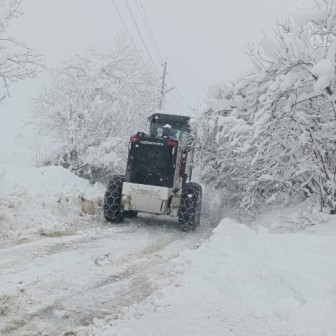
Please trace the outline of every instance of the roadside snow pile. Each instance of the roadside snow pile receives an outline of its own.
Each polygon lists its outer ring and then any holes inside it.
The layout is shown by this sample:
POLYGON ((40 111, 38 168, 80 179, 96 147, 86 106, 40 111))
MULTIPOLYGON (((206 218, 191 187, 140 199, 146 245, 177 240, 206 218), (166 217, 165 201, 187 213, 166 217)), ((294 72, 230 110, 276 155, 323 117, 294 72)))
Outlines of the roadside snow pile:
POLYGON ((226 219, 215 229, 212 238, 197 250, 187 250, 173 261, 172 271, 176 278, 171 286, 166 287, 151 297, 143 304, 135 304, 121 316, 97 320, 89 327, 81 328, 76 335, 85 336, 91 335, 102 336, 189 335, 199 336, 210 335, 222 335, 258 336, 263 335, 330 336, 335 335, 336 325, 336 231, 336 223, 324 224, 324 233, 309 231, 296 233, 272 234, 263 227, 255 231, 230 219, 226 219))
POLYGON ((265 208, 262 217, 257 221, 252 224, 256 227, 261 226, 268 229, 271 233, 292 233, 306 230, 310 230, 316 227, 321 228, 334 217, 324 212, 320 212, 316 207, 311 205, 309 201, 305 201, 294 206, 290 206, 285 208, 269 209, 269 204, 265 208))
POLYGON ((104 192, 104 187, 101 185, 90 186, 89 182, 76 176, 69 171, 61 167, 27 168, 21 168, 9 166, 0 166, 1 175, 0 204, 0 243, 13 238, 27 238, 27 235, 37 233, 47 235, 60 231, 69 229, 71 226, 75 226, 80 220, 81 208, 82 204, 81 197, 97 202, 104 192))

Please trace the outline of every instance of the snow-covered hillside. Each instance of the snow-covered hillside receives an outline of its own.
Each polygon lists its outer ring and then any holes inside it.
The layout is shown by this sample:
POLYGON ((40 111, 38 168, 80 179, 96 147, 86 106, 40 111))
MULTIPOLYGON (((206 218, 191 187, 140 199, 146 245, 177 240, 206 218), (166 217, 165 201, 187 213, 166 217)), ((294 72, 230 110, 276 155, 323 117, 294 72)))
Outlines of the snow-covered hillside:
POLYGON ((325 215, 324 221, 315 221, 313 215, 308 226, 296 232, 287 231, 284 220, 297 218, 298 208, 272 211, 251 226, 226 217, 214 230, 209 224, 209 218, 203 218, 202 226, 195 232, 186 234, 177 230, 175 222, 166 218, 143 216, 118 225, 105 224, 100 212, 99 201, 104 192, 104 186, 94 186, 61 168, 16 168, 2 167, 1 215, 0 284, 0 333, 6 335, 74 335, 78 336, 181 335, 238 335, 242 336, 261 335, 331 336, 335 334, 336 296, 336 220, 325 215), (81 196, 98 204, 97 211, 93 216, 83 213, 81 196))

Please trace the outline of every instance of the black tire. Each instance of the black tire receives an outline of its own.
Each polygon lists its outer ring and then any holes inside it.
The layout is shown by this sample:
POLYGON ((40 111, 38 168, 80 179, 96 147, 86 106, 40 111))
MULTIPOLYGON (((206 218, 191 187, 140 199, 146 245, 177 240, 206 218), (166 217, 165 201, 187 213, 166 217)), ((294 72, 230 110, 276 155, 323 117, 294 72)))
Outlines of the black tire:
POLYGON ((137 217, 138 213, 138 211, 132 210, 128 210, 123 212, 124 213, 124 217, 133 218, 137 217))
POLYGON ((185 186, 182 190, 182 194, 180 204, 178 223, 181 230, 186 232, 195 230, 198 225, 200 225, 200 220, 202 201, 202 187, 196 183, 191 182, 185 184, 185 186))
POLYGON ((104 216, 107 222, 115 223, 122 222, 124 218, 124 214, 121 208, 122 186, 124 181, 124 177, 120 175, 116 175, 111 178, 106 191, 104 198, 104 202, 103 206, 104 216))

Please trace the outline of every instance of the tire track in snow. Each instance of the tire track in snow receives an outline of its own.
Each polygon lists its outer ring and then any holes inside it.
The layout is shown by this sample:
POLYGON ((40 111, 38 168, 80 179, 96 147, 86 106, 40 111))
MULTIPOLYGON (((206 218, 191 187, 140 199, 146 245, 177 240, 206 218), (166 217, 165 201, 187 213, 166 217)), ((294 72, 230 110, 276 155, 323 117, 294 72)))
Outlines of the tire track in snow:
POLYGON ((20 303, 18 308, 0 320, 0 331, 7 335, 36 335, 40 332, 49 335, 59 335, 77 326, 90 324, 94 318, 102 318, 108 315, 118 317, 123 308, 144 300, 162 285, 162 281, 167 281, 168 270, 166 264, 185 248, 195 248, 204 237, 210 234, 210 229, 203 231, 199 230, 195 233, 187 234, 176 231, 172 223, 155 218, 141 218, 116 226, 104 226, 91 232, 86 230, 77 232, 76 236, 68 236, 44 239, 35 243, 29 243, 0 251, 0 256, 3 261, 14 249, 18 256, 27 256, 13 268, 13 263, 18 259, 9 257, 4 264, 11 273, 4 278, 15 287, 15 282, 21 277, 30 276, 19 286, 22 293, 17 290, 12 293, 14 299, 20 303), (31 277, 33 272, 42 273, 42 277, 31 277), (78 282, 67 279, 78 274, 78 282), (60 260, 66 261, 63 266, 60 260))

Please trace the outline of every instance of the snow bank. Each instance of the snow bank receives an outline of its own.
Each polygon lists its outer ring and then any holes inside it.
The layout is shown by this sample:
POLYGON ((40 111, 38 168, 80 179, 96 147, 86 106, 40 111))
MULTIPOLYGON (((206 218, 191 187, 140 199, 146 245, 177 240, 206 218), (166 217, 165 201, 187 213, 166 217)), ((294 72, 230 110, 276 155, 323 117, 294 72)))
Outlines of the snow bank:
POLYGON ((226 219, 215 229, 212 238, 197 250, 187 250, 174 260, 172 266, 172 273, 181 275, 170 286, 166 287, 148 300, 145 304, 136 304, 129 310, 125 311, 124 320, 107 319, 103 320, 95 320, 92 326, 80 329, 79 335, 111 336, 152 335, 230 335, 251 336, 270 335, 333 336, 336 329, 336 294, 335 290, 336 276, 336 230, 334 224, 332 233, 321 235, 315 232, 275 235, 262 228, 255 231, 230 219, 226 219))
POLYGON ((25 238, 28 234, 41 233, 48 234, 56 231, 69 229, 71 226, 75 226, 81 219, 78 215, 82 215, 81 206, 81 197, 90 200, 98 202, 104 193, 104 187, 98 184, 91 186, 89 182, 76 176, 69 171, 61 167, 27 168, 21 168, 9 166, 0 166, 0 241, 16 238, 25 238))
POLYGON ((47 167, 39 168, 3 166, 2 169, 4 172, 5 177, 3 182, 2 193, 6 195, 7 194, 25 191, 31 194, 43 193, 50 194, 57 194, 62 193, 73 196, 89 188, 90 187, 89 182, 76 176, 69 171, 61 167, 47 167))

